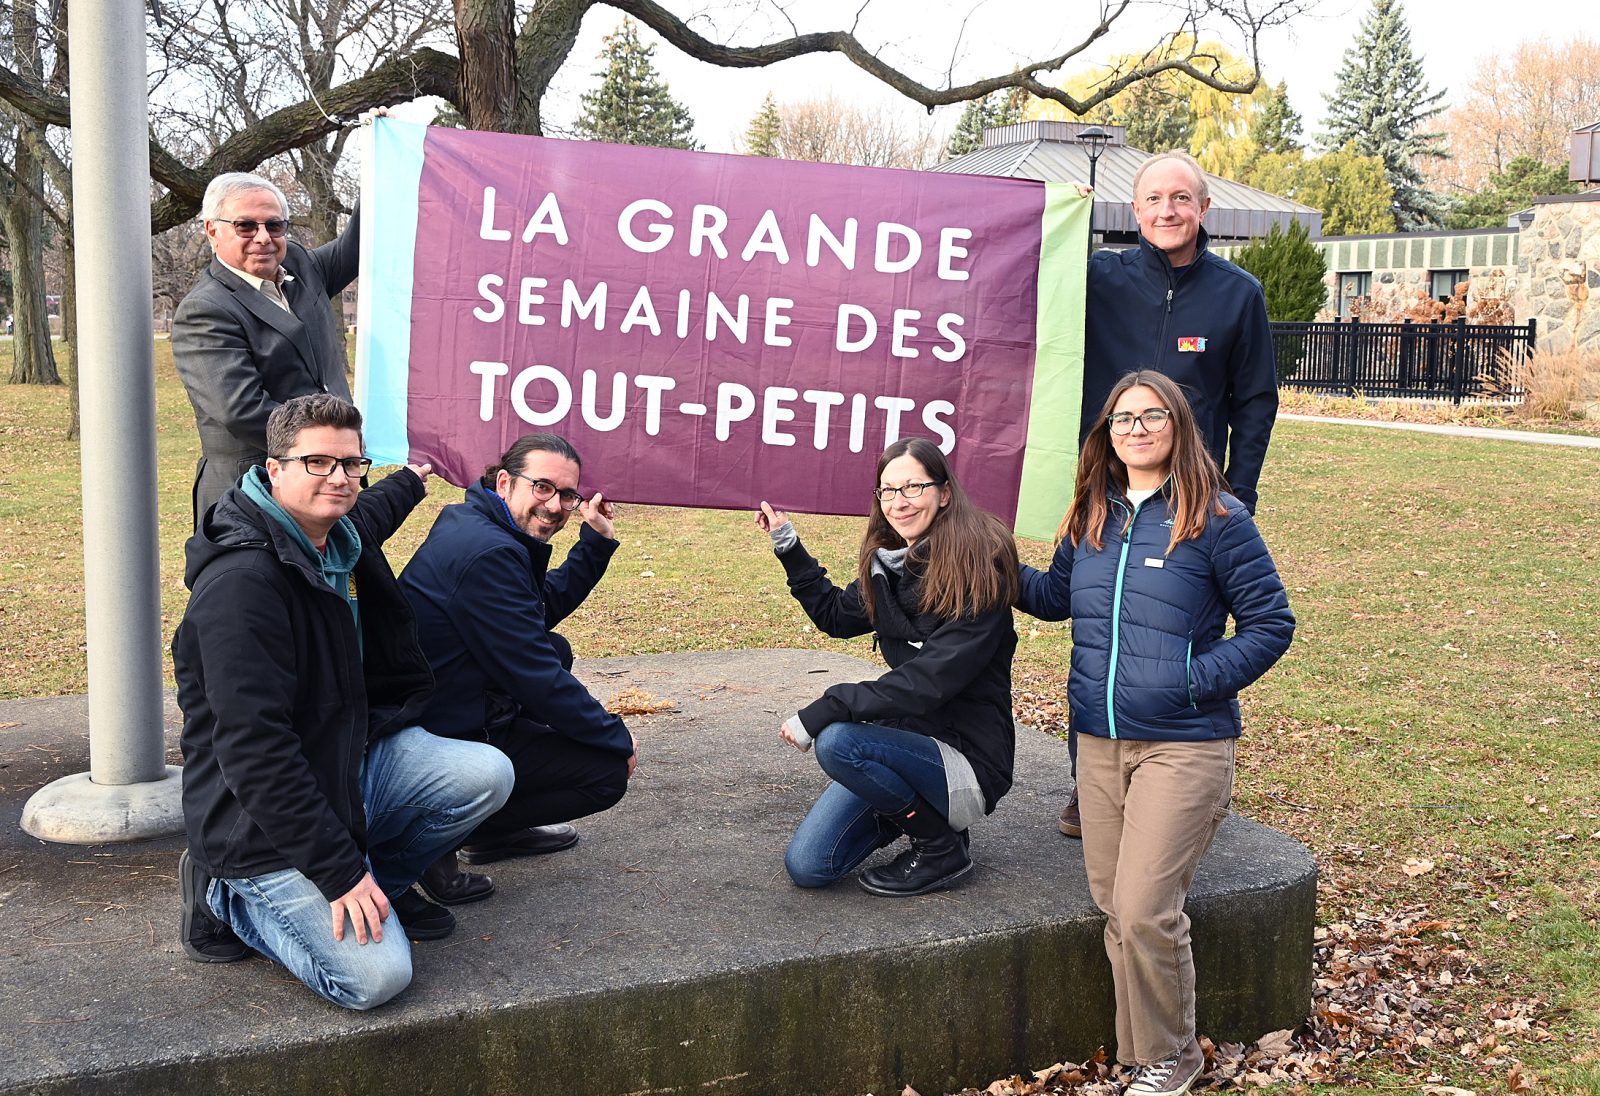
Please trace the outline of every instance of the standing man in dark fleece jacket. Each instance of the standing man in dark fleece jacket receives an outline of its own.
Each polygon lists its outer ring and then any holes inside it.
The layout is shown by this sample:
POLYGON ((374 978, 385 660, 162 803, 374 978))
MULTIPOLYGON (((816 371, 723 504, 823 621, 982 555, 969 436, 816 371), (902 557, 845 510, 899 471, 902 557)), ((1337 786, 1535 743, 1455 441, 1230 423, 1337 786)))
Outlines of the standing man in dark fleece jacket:
POLYGON ((180 857, 184 950, 199 962, 243 959, 251 948, 279 962, 323 999, 351 1009, 375 1008, 399 993, 411 980, 410 936, 420 939, 449 935, 455 918, 410 889, 426 866, 504 804, 514 775, 505 756, 485 745, 434 737, 416 724, 433 686, 413 618, 380 547, 424 496, 428 466, 402 469, 363 493, 358 482, 366 470, 358 409, 332 394, 291 398, 271 414, 265 435, 270 456, 223 496, 188 543, 186 582, 193 592, 172 644, 182 714, 183 802, 189 849, 180 857))
MULTIPOLYGON (((1086 291, 1085 360, 1079 448, 1093 430, 1112 387, 1128 372, 1151 368, 1175 380, 1184 389, 1201 432, 1232 493, 1254 515, 1258 498, 1258 484, 1278 408, 1276 362, 1264 293, 1259 282, 1245 270, 1211 253, 1202 221, 1210 203, 1205 172, 1190 155, 1175 150, 1146 159, 1134 177, 1133 208, 1140 232, 1139 247, 1122 251, 1098 250, 1089 261, 1086 291)), ((1076 791, 1058 820, 1061 833, 1082 837, 1076 791)), ((1070 740, 1075 768, 1076 738, 1070 740)))
MULTIPOLYGON (((446 507, 400 577, 401 586, 416 615, 423 647, 438 687, 421 720, 435 734, 490 743, 510 756, 516 772, 515 787, 505 807, 466 839, 462 857, 474 864, 557 851, 578 841, 570 820, 606 810, 623 798, 637 759, 632 734, 572 675, 573 649, 553 628, 576 609, 599 582, 616 548, 612 506, 598 493, 586 500, 578 491, 582 462, 572 445, 556 434, 523 435, 466 493, 465 502, 446 507), (575 510, 582 516, 578 539, 561 566, 550 570, 551 541, 575 510)), ((459 871, 456 855, 448 852, 423 875, 422 886, 435 901, 451 904, 474 901, 493 888, 484 876, 459 871)))
POLYGON ((1235 496, 1254 513, 1259 479, 1278 407, 1276 364, 1265 299, 1260 283, 1241 268, 1211 253, 1202 221, 1210 203, 1204 170, 1186 153, 1168 152, 1147 159, 1135 174, 1133 207, 1140 231, 1139 247, 1122 251, 1099 250, 1090 259, 1087 281, 1084 378, 1080 444, 1087 438, 1113 385, 1125 374, 1144 367, 1164 373, 1182 386, 1211 452, 1235 496))
POLYGON ((246 173, 228 173, 215 177, 206 189, 200 212, 213 256, 177 309, 171 335, 175 366, 193 405, 202 448, 192 494, 196 529, 206 510, 246 472, 266 457, 266 421, 276 407, 293 396, 326 392, 350 400, 343 345, 329 305, 357 276, 360 232, 359 209, 338 238, 312 250, 289 238, 288 205, 281 190, 266 178, 246 173))

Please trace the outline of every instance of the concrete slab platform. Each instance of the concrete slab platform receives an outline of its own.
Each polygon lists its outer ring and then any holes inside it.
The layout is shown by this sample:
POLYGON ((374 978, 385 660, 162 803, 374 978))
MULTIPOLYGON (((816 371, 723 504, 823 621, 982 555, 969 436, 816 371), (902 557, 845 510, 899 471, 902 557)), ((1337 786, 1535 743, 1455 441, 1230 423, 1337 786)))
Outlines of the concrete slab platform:
MULTIPOLYGON (((397 1002, 368 1015, 328 1007, 263 959, 213 967, 188 962, 178 945, 177 839, 120 846, 46 846, 17 827, 22 804, 36 787, 88 764, 84 698, 0 702, 0 1093, 272 1092, 277 1093, 770 1094, 944 1092, 1089 1053, 1112 1040, 1112 1000, 1098 914, 1087 894, 1079 842, 1060 837, 1053 823, 1069 783, 1065 745, 1041 733, 1019 732, 1016 788, 972 833, 977 869, 958 890, 907 900, 874 899, 849 882, 816 892, 790 886, 780 863, 790 833, 826 780, 814 762, 777 741, 779 720, 832 682, 878 672, 863 660, 805 651, 736 651, 580 662, 579 673, 602 698, 631 686, 675 702, 672 712, 629 719, 640 741, 640 766, 629 795, 614 811, 579 823, 583 841, 562 854, 490 866, 501 891, 487 902, 457 909, 461 927, 451 939, 415 946, 416 981, 397 1002)), ((1203 1030, 1218 1039, 1247 1039, 1300 1022, 1309 1006, 1316 867, 1304 847, 1262 826, 1231 818, 1201 866, 1191 897, 1203 1030)), ((168 744, 175 746, 179 714, 168 701, 168 744)))

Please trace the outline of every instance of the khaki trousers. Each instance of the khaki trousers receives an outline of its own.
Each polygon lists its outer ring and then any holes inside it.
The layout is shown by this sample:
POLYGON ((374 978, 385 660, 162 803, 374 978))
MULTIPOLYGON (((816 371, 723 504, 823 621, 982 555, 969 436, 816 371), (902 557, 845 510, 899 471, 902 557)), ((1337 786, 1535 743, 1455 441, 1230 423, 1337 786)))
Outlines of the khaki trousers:
POLYGON ((1195 1035, 1194 972, 1190 942, 1190 921, 1182 909, 1197 866, 1229 810, 1234 769, 1235 738, 1198 742, 1149 742, 1108 739, 1082 733, 1079 737, 1078 780, 1085 864, 1092 897, 1108 918, 1103 936, 1115 983, 1117 1058, 1127 1064, 1148 1065, 1177 1055, 1195 1035))

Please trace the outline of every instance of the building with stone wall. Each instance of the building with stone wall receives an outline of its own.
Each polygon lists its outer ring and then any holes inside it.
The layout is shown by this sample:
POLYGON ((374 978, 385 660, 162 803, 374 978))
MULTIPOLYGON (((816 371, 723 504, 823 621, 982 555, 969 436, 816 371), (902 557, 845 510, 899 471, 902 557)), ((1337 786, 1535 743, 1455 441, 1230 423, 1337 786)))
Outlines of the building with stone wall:
POLYGON ((1559 354, 1576 344, 1582 352, 1600 354, 1600 190, 1579 194, 1536 198, 1531 222, 1522 229, 1512 293, 1513 308, 1519 320, 1538 319, 1539 345, 1559 354))
POLYGON ((1323 252, 1326 264, 1327 305, 1319 319, 1350 318, 1359 308, 1389 316, 1401 316, 1421 298, 1449 302, 1460 283, 1467 283, 1467 306, 1482 308, 1505 301, 1513 286, 1521 242, 1517 228, 1499 228, 1326 238, 1312 242, 1323 252))
MULTIPOLYGON (((1311 241, 1325 255, 1327 303, 1318 320, 1351 318, 1360 300, 1364 312, 1401 317, 1420 295, 1447 302, 1459 282, 1467 282, 1466 302, 1471 315, 1504 310, 1506 322, 1521 324, 1537 319, 1538 345, 1559 353, 1576 344, 1583 352, 1600 354, 1600 190, 1580 194, 1539 197, 1530 210, 1513 217, 1513 227, 1324 238, 1311 241)), ((1224 247, 1217 251, 1230 258, 1239 248, 1224 247)))

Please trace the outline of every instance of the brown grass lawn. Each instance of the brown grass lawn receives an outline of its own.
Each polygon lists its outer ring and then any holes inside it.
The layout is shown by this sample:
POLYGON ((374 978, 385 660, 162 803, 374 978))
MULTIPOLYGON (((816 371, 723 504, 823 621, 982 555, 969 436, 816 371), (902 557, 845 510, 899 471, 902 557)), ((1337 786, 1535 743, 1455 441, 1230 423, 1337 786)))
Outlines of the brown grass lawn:
MULTIPOLYGON (((1276 432, 1258 517, 1288 585, 1301 628, 1289 656, 1246 696, 1238 801, 1241 811, 1297 836, 1315 851, 1324 872, 1320 917, 1324 924, 1422 907, 1455 934, 1476 965, 1445 991, 1439 1009, 1481 1026, 1506 1001, 1532 1002, 1543 1027, 1504 1033, 1501 1056, 1437 1046, 1353 1063, 1354 1076, 1376 1086, 1416 1092, 1425 1082, 1493 1092, 1506 1086, 1504 1063, 1519 1059, 1548 1092, 1600 1091, 1600 637, 1600 452, 1284 421, 1276 432)), ((564 630, 582 656, 773 646, 826 647, 871 657, 869 643, 823 641, 805 622, 748 514, 625 506, 617 521, 622 544, 607 580, 564 630)), ((131 452, 84 471, 66 434, 66 391, 5 386, 0 398, 0 697, 80 693, 85 687, 79 475, 117 476, 144 458, 131 452)), ((163 341, 156 344, 163 627, 168 638, 183 610, 182 544, 190 529, 189 488, 197 448, 190 411, 163 341)), ((1068 627, 1019 618, 1019 715, 1038 726, 1056 723, 1065 679, 1068 627)), ((838 573, 849 570, 860 519, 797 517, 806 544, 838 573)), ((398 569, 456 490, 436 481, 434 494, 391 546, 398 569)), ((1024 559, 1042 565, 1049 546, 1025 544, 1024 559)))

